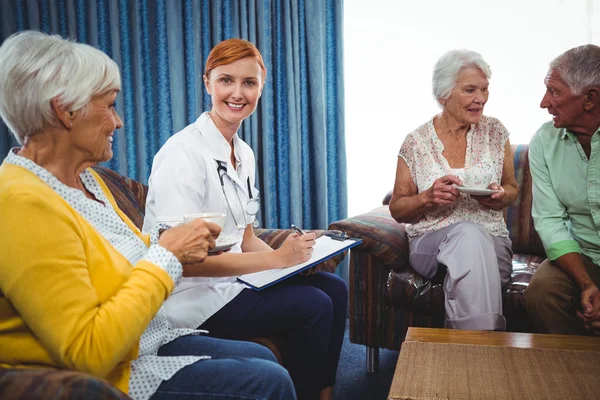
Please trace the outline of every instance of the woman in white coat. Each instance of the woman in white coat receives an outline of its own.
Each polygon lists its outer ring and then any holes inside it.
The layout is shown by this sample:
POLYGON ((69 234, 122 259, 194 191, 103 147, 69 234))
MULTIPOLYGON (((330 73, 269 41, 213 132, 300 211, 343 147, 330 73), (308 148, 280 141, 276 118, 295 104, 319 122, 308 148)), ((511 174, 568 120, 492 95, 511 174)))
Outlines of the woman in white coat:
POLYGON ((146 208, 145 229, 152 227, 156 222, 181 220, 186 213, 222 212, 228 215, 220 239, 236 244, 227 252, 207 258, 191 278, 185 278, 165 304, 170 323, 177 328, 204 328, 217 337, 241 340, 256 336, 286 336, 286 346, 282 350, 284 364, 293 379, 299 399, 331 399, 344 332, 348 292, 344 281, 334 274, 323 273, 307 276, 296 276, 258 293, 236 280, 237 275, 294 265, 308 260, 315 242, 314 234, 291 234, 279 249, 274 250, 254 235, 252 224, 258 209, 258 192, 255 188, 255 159, 252 149, 236 135, 243 120, 254 112, 264 86, 266 71, 261 55, 252 43, 239 39, 229 39, 218 44, 210 53, 205 68, 204 82, 213 104, 211 111, 204 113, 193 123, 171 137, 155 157, 149 182, 150 186, 146 208), (225 269, 231 272, 229 277, 217 278, 218 272, 225 269))

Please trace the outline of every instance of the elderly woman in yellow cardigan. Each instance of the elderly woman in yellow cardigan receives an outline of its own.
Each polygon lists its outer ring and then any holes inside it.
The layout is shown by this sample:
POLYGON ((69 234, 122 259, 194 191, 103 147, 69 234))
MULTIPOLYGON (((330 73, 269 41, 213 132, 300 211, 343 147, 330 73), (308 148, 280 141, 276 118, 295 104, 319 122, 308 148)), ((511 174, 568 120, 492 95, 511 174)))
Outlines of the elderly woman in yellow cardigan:
POLYGON ((170 329, 161 306, 183 274, 190 276, 206 274, 202 263, 220 230, 217 225, 199 220, 170 229, 157 225, 148 236, 142 234, 121 211, 101 178, 89 168, 112 157, 113 135, 123 124, 115 110, 115 99, 121 87, 118 67, 108 56, 90 46, 35 32, 25 32, 9 37, 0 48, 0 115, 22 147, 10 150, 0 169, 0 367, 46 367, 78 370, 103 378, 136 399, 160 398, 193 394, 195 399, 214 398, 293 399, 295 395, 290 377, 267 349, 252 343, 233 342, 206 337, 191 329, 170 329))

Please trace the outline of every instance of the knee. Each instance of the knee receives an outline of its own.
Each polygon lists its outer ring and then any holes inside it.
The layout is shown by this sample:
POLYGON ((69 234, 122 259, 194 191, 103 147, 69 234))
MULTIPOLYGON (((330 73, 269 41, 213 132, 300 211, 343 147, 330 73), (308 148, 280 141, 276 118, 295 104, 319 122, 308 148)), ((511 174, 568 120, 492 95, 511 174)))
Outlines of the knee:
POLYGON ((459 235, 461 239, 462 239, 471 246, 474 243, 480 243, 485 242, 485 243, 493 245, 493 240, 491 236, 487 230, 482 226, 476 223, 468 221, 461 221, 463 222, 456 223, 454 227, 451 231, 449 235, 459 235))
POLYGON ((335 303, 341 302, 347 303, 348 295, 348 288, 346 282, 341 278, 339 276, 332 273, 320 273, 320 275, 324 281, 324 285, 327 289, 325 290, 335 303))
POLYGON ((310 287, 306 287, 306 291, 302 307, 305 309, 306 315, 315 316, 320 320, 325 319, 332 319, 334 307, 334 303, 331 297, 326 293, 318 288, 310 287))
POLYGON ((251 342, 243 342, 245 347, 246 347, 244 353, 243 351, 244 357, 253 358, 268 361, 274 363, 279 363, 276 357, 271 350, 267 347, 263 345, 257 343, 251 342))
POLYGON ((547 303, 551 296, 551 294, 554 284, 551 279, 537 279, 533 278, 529 284, 524 293, 525 304, 527 309, 531 309, 538 308, 543 305, 547 303))
POLYGON ((262 383, 264 388, 260 391, 269 399, 292 399, 296 398, 294 385, 290 376, 287 370, 279 364, 262 360, 252 360, 250 374, 251 375, 257 371, 261 371, 263 375, 262 383))

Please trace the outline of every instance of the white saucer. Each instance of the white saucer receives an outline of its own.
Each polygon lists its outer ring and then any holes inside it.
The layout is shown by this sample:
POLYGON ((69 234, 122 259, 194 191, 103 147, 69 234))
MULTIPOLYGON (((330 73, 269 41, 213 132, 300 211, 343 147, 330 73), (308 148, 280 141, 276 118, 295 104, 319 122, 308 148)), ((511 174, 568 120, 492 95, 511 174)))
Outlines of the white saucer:
POLYGON ((475 195, 492 195, 492 194, 500 192, 500 190, 484 189, 471 188, 465 187, 461 187, 457 186, 458 190, 464 193, 475 195))
POLYGON ((225 237, 220 237, 217 239, 215 247, 211 250, 210 249, 209 253, 213 253, 227 250, 229 249, 239 242, 238 238, 234 236, 223 236, 225 237))

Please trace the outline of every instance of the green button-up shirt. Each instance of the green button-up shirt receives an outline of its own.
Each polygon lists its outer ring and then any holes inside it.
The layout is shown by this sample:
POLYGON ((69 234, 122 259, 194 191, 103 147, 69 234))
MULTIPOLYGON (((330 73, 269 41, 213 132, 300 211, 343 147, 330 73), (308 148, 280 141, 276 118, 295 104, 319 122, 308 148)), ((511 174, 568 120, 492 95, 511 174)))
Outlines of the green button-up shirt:
POLYGON ((591 142, 591 152, 589 160, 576 136, 565 129, 556 129, 551 121, 543 125, 531 140, 529 151, 529 160, 533 183, 533 200, 532 213, 536 229, 544 245, 548 258, 554 260, 565 254, 574 252, 581 253, 591 258, 596 264, 600 266, 600 129, 593 136, 591 142))

